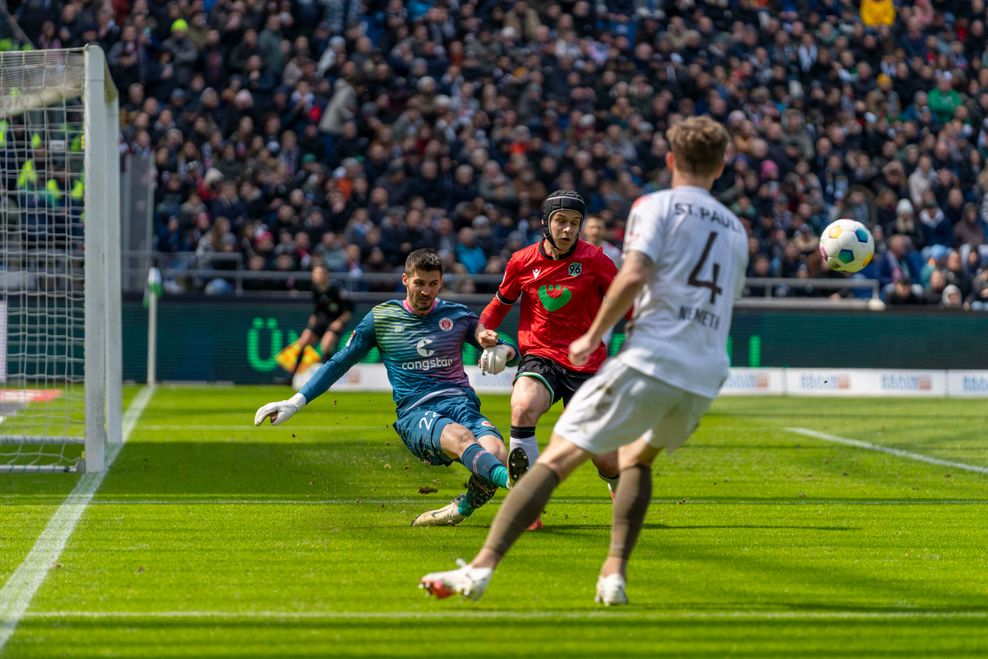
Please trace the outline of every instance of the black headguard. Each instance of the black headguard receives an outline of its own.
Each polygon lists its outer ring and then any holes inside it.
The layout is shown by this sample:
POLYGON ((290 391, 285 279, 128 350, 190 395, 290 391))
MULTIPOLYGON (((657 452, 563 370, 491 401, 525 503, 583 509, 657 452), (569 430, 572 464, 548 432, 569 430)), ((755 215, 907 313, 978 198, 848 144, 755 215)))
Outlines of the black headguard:
POLYGON ((572 210, 578 212, 580 216, 580 232, 586 216, 586 204, 582 197, 575 191, 569 190, 556 190, 547 197, 542 208, 542 223, 543 235, 553 247, 558 248, 552 237, 549 226, 552 213, 559 210, 572 210))

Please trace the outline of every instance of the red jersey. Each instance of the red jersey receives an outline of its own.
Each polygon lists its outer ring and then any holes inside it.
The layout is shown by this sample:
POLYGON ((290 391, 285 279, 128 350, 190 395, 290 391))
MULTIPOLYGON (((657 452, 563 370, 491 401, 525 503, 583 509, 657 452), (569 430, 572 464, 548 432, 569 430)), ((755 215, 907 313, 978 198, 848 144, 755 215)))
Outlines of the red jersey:
POLYGON ((596 372, 607 357, 603 342, 583 366, 575 366, 568 360, 569 344, 588 330, 602 303, 603 296, 617 273, 616 265, 598 248, 580 239, 568 255, 557 261, 546 253, 541 241, 514 253, 508 261, 503 279, 494 298, 481 315, 481 323, 489 329, 497 329, 512 305, 521 298, 518 340, 522 355, 530 354, 551 359, 574 371, 586 373, 596 372))

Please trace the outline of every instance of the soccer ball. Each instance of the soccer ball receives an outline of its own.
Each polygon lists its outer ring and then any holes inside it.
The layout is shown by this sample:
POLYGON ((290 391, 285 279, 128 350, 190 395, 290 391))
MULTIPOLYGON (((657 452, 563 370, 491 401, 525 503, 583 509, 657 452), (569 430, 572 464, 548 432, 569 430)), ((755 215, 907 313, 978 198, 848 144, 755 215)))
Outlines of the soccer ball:
POLYGON ((870 263, 874 253, 874 240, 868 229, 860 222, 850 219, 838 219, 825 228, 820 238, 819 249, 821 256, 832 270, 848 273, 854 273, 859 271, 870 263))

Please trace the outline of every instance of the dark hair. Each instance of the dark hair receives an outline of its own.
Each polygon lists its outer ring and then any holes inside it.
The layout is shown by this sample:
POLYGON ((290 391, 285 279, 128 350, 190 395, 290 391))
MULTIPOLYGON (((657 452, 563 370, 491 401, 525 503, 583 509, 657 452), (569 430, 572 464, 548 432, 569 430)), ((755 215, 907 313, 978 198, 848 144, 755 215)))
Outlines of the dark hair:
POLYGON ((410 253, 406 260, 404 268, 405 274, 412 274, 415 270, 426 272, 438 271, 443 275, 443 265, 442 260, 439 255, 434 249, 428 248, 422 248, 414 251, 410 253))

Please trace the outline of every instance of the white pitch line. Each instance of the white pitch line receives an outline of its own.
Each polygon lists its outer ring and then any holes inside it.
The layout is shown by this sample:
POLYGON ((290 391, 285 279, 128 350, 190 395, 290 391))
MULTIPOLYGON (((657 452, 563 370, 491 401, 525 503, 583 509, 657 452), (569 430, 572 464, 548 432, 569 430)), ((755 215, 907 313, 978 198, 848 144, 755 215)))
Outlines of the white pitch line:
MULTIPOLYGON (((159 424, 142 424, 142 431, 159 430, 180 430, 184 431, 197 430, 226 430, 250 432, 256 431, 252 421, 246 424, 214 425, 159 424)), ((313 430, 324 431, 339 430, 348 432, 354 430, 365 430, 388 429, 391 424, 364 425, 341 425, 337 424, 331 425, 287 425, 278 429, 286 431, 303 430, 313 430)))
MULTIPOLYGON (((310 499, 294 498, 266 499, 193 498, 139 498, 127 499, 98 497, 89 502, 91 506, 284 506, 426 505, 434 500, 425 498, 359 498, 310 499)), ((816 499, 808 498, 777 500, 767 499, 676 499, 654 498, 651 505, 776 506, 930 506, 966 505, 988 506, 988 499, 816 499)), ((552 503, 559 505, 597 505, 610 507, 613 503, 608 499, 560 497, 552 499, 552 503)), ((38 497, 22 497, 8 496, 8 500, 17 500, 23 505, 30 505, 38 502, 38 497)))
POLYGON ((28 613, 25 617, 35 620, 95 619, 118 620, 164 619, 197 621, 206 620, 257 620, 290 622, 304 620, 345 621, 370 619, 377 620, 460 620, 464 619, 499 620, 561 619, 574 620, 607 620, 615 618, 648 621, 681 620, 881 620, 908 619, 963 619, 988 620, 988 611, 923 610, 865 611, 848 610, 818 611, 784 610, 663 611, 595 610, 576 611, 516 610, 491 610, 458 608, 436 611, 398 611, 392 612, 370 611, 243 611, 204 610, 200 611, 53 611, 28 613))
POLYGON ((44 581, 50 568, 56 563, 75 527, 119 452, 123 442, 127 441, 143 411, 153 395, 153 387, 145 387, 137 395, 128 408, 122 419, 122 443, 107 445, 106 464, 103 472, 83 474, 72 491, 54 514, 27 556, 0 591, 0 653, 13 634, 26 611, 33 597, 44 581))
POLYGON ((965 471, 983 474, 988 474, 988 467, 967 464, 942 459, 926 455, 889 447, 873 444, 865 441, 841 437, 805 428, 792 427, 785 429, 790 432, 822 440, 854 447, 884 453, 902 458, 965 471))

